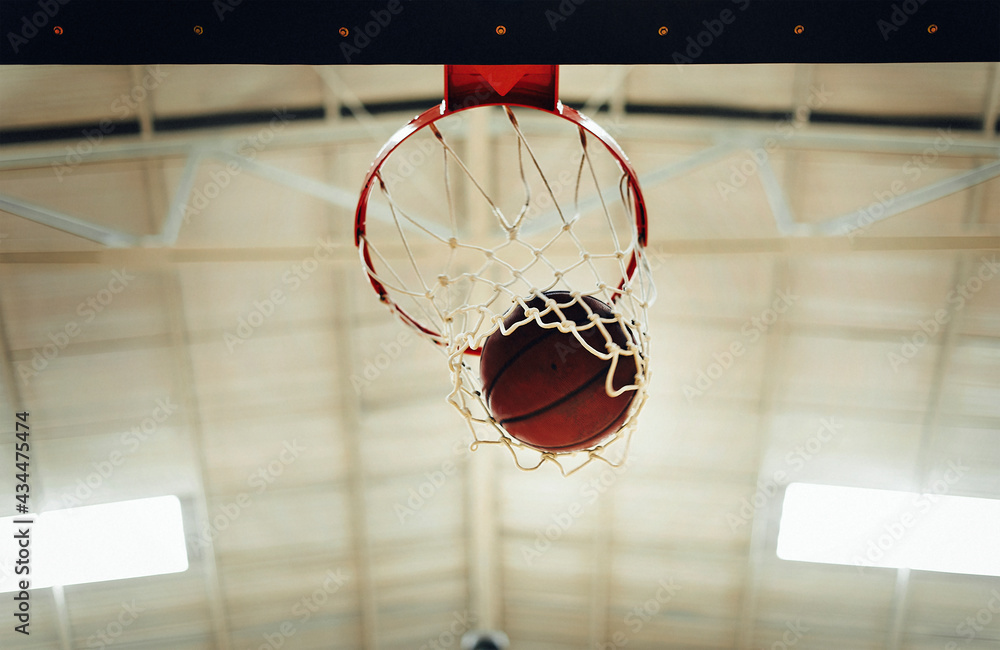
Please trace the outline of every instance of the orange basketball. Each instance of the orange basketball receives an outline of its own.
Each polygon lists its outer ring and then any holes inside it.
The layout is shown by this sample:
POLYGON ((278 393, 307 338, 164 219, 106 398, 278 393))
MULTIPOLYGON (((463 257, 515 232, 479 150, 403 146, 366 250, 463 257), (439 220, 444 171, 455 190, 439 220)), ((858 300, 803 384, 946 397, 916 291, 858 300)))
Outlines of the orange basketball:
MULTIPOLYGON (((606 381, 612 362, 595 356, 571 333, 543 327, 533 318, 505 336, 498 329, 484 343, 481 354, 480 369, 484 399, 495 420, 513 437, 539 450, 565 452, 593 447, 619 429, 625 421, 636 391, 630 390, 611 398, 606 391, 606 381)), ((634 383, 639 369, 634 355, 620 355, 612 384, 615 390, 634 383)), ((602 352, 607 350, 605 335, 596 326, 578 332, 588 346, 602 352)), ((584 326, 589 322, 587 311, 578 301, 561 309, 565 320, 584 326)), ((620 348, 627 349, 631 336, 620 323, 605 323, 608 334, 620 348)), ((590 296, 581 296, 592 312, 606 319, 613 316, 610 306, 590 296)), ((508 328, 524 318, 524 309, 518 304, 504 318, 504 327, 508 328)), ((562 306, 572 303, 571 293, 563 291, 554 291, 544 294, 562 306)), ((545 299, 536 297, 526 302, 529 307, 545 310, 545 299)), ((545 323, 559 323, 560 317, 553 311, 540 318, 545 323)))

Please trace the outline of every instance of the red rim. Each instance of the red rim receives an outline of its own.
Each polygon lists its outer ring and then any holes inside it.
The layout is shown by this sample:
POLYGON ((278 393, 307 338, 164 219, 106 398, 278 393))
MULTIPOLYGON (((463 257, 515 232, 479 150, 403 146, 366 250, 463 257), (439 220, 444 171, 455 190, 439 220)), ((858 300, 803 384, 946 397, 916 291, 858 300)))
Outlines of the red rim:
MULTIPOLYGON (((599 140, 616 159, 628 178, 628 185, 632 194, 638 247, 634 248, 626 268, 626 274, 617 285, 619 292, 636 273, 641 255, 647 240, 647 217, 644 199, 638 181, 638 177, 627 156, 615 140, 598 123, 574 109, 556 101, 556 110, 550 111, 536 106, 507 102, 485 103, 453 110, 447 110, 446 102, 442 101, 439 105, 420 114, 396 132, 383 146, 375 158, 367 173, 356 208, 355 231, 355 245, 359 248, 370 283, 382 302, 386 303, 403 320, 420 331, 435 338, 438 343, 443 345, 441 334, 421 324, 399 307, 389 296, 389 292, 375 276, 369 246, 365 237, 368 202, 379 171, 385 161, 400 144, 419 130, 436 121, 462 111, 489 105, 507 105, 534 109, 556 115, 577 125, 599 140)), ((479 349, 466 350, 466 354, 479 355, 479 349)))

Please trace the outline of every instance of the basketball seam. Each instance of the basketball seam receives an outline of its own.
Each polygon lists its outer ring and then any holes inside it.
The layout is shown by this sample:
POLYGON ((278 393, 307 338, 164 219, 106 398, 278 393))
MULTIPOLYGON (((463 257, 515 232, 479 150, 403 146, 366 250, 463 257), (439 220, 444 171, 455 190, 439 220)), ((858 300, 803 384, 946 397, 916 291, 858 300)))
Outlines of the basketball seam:
POLYGON ((608 372, 608 368, 603 368, 586 382, 570 392, 562 396, 556 400, 546 405, 528 413, 504 419, 499 422, 502 425, 521 421, 543 413, 571 399, 590 386, 603 375, 606 377, 608 372))
POLYGON ((495 389, 500 379, 507 370, 525 353, 543 340, 559 331, 555 329, 545 329, 543 333, 528 343, 522 346, 520 350, 503 364, 494 376, 490 384, 489 388, 484 391, 484 397, 488 407, 490 403, 490 396, 495 389))
MULTIPOLYGON (((586 439, 565 445, 555 446, 549 446, 541 447, 541 449, 550 451, 564 449, 568 447, 573 447, 585 443, 589 443, 607 436, 609 433, 610 424, 599 432, 586 439)), ((632 406, 632 399, 630 399, 622 409, 612 418, 609 421, 613 423, 632 406)))

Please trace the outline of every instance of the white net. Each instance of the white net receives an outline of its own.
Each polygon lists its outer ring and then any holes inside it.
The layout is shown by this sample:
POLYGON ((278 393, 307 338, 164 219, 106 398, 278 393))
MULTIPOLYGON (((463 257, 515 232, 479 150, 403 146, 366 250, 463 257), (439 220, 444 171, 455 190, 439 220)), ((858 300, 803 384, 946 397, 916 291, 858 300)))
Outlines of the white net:
POLYGON ((497 445, 507 447, 519 468, 531 470, 551 461, 566 475, 595 460, 617 465, 624 461, 636 418, 645 401, 650 373, 647 310, 654 298, 654 288, 636 228, 634 189, 624 168, 599 139, 575 123, 538 111, 502 106, 471 109, 439 119, 405 139, 380 167, 368 202, 365 231, 361 237, 362 260, 370 277, 381 287, 383 301, 408 324, 444 349, 453 384, 448 400, 465 419, 474 438, 470 446, 497 445), (509 337, 520 328, 559 331, 560 345, 585 351, 603 362, 601 382, 608 397, 628 396, 621 426, 590 439, 587 447, 570 451, 526 442, 492 413, 484 393, 477 355, 491 335, 509 337))

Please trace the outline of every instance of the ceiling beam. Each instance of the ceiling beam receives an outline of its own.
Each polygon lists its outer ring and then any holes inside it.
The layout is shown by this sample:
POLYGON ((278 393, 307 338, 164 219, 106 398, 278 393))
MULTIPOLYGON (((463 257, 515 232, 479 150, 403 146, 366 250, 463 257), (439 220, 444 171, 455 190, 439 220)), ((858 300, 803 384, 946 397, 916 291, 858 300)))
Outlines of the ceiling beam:
POLYGON ((356 346, 353 336, 355 329, 353 319, 356 311, 351 304, 354 291, 344 269, 335 267, 333 271, 337 288, 338 302, 333 317, 334 325, 332 329, 337 358, 341 360, 336 377, 339 398, 337 412, 341 432, 342 452, 348 487, 347 510, 354 569, 354 579, 358 595, 362 644, 363 650, 378 650, 378 610, 373 586, 371 553, 372 541, 366 515, 366 473, 361 447, 362 424, 359 398, 350 381, 351 360, 356 346))
MULTIPOLYGON (((1000 236, 959 236, 955 237, 874 237, 856 238, 853 242, 844 237, 821 237, 730 239, 677 239, 652 242, 651 251, 654 255, 726 256, 734 254, 808 256, 819 254, 877 253, 882 252, 971 252, 1000 251, 1000 236)), ((239 249, 109 249, 94 251, 0 252, 0 264, 117 265, 127 262, 139 270, 187 264, 215 263, 265 263, 279 261, 296 261, 313 254, 313 247, 271 247, 239 249)), ((320 263, 359 265, 357 251, 352 242, 346 239, 341 247, 334 249, 334 259, 320 263)))
POLYGON ((0 209, 9 213, 64 232, 110 247, 134 246, 140 243, 141 237, 129 233, 81 219, 16 197, 0 194, 0 209))
POLYGON ((987 85, 987 89, 984 98, 983 123, 982 127, 983 135, 994 140, 998 139, 998 134, 996 130, 996 125, 999 118, 1000 120, 1000 62, 995 62, 989 65, 989 73, 990 77, 987 85))
MULTIPOLYGON (((775 391, 784 370, 784 358, 781 346, 788 338, 789 325, 786 320, 779 319, 765 334, 766 342, 761 369, 760 392, 756 411, 758 416, 755 432, 757 455, 757 470, 754 476, 754 488, 771 477, 765 471, 764 463, 767 459, 767 451, 771 445, 775 391)), ((780 506, 772 501, 764 507, 755 508, 750 523, 750 535, 746 565, 743 576, 743 594, 738 615, 736 645, 741 650, 749 650, 754 647, 754 634, 757 617, 761 568, 767 562, 770 515, 780 506)), ((778 257, 773 264, 773 269, 770 296, 787 287, 789 277, 787 257, 778 257)))
POLYGON ((472 611, 480 629, 497 629, 501 624, 503 608, 498 566, 496 560, 498 556, 498 536, 496 496, 498 492, 497 477, 495 462, 499 456, 490 449, 481 449, 477 452, 471 452, 465 475, 467 494, 468 519, 470 530, 468 555, 468 588, 472 611))
MULTIPOLYGON (((178 395, 177 401, 184 416, 188 441, 193 459, 195 483, 192 498, 198 530, 212 527, 211 514, 208 502, 208 484, 207 479, 209 463, 205 453, 204 434, 197 380, 194 368, 179 269, 167 269, 161 275, 164 312, 167 316, 170 345, 174 352, 170 356, 174 365, 172 375, 178 395)), ((228 614, 217 567, 217 557, 213 536, 204 536, 203 556, 204 580, 207 595, 214 647, 220 650, 228 650, 232 648, 228 614)))
POLYGON ((795 223, 789 234, 828 235, 839 235, 857 231, 862 232, 873 224, 956 193, 960 192, 1000 176, 1000 160, 996 160, 896 196, 891 203, 885 206, 879 215, 875 215, 871 212, 863 212, 868 218, 865 223, 861 222, 862 213, 860 208, 815 224, 795 223))
MULTIPOLYGON (((496 454, 490 453, 491 449, 482 449, 472 454, 469 465, 470 513, 470 533, 467 555, 470 559, 469 574, 469 593, 473 610, 477 616, 477 627, 494 630, 503 624, 503 600, 500 588, 499 568, 497 564, 498 548, 497 538, 498 534, 496 496, 499 491, 496 467, 496 454)), ((491 151, 491 138, 489 124, 489 111, 468 111, 468 139, 462 156, 469 173, 475 178, 483 179, 485 193, 491 196, 495 188, 491 151)), ((484 201, 472 192, 468 192, 461 207, 472 233, 471 239, 483 240, 493 217, 484 201)))
MULTIPOLYGON (((614 518, 617 480, 598 499, 597 523, 593 534, 592 547, 593 551, 591 585, 590 639, 589 648, 605 648, 609 641, 608 636, 610 632, 610 600, 612 567, 614 555, 611 540, 615 522, 614 518)), ((622 472, 625 468, 620 468, 612 471, 622 472)))

